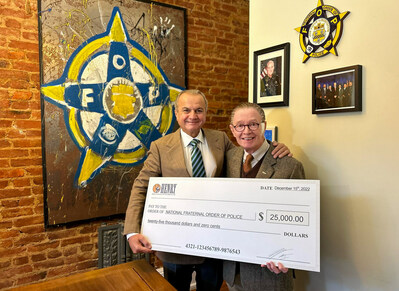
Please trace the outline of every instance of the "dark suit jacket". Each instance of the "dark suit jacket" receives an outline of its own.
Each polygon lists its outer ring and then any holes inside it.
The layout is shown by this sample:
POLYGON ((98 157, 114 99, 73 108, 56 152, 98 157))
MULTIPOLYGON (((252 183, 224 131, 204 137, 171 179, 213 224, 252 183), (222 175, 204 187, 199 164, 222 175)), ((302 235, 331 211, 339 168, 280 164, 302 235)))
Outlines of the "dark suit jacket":
MULTIPOLYGON (((140 231, 148 184, 149 177, 190 177, 185 164, 183 148, 181 141, 180 129, 157 140, 152 143, 146 160, 143 167, 134 183, 126 213, 124 230, 124 234, 135 233, 139 233, 140 231)), ((214 158, 217 166, 215 174, 216 177, 222 176, 224 169, 225 152, 234 147, 232 143, 224 132, 207 129, 203 129, 203 133, 214 158)), ((157 256, 162 260, 167 262, 179 264, 198 264, 203 262, 205 258, 191 256, 167 253, 157 252, 157 256)))
MULTIPOLYGON (((285 274, 281 273, 277 275, 273 273, 266 268, 262 268, 260 265, 230 261, 224 261, 223 272, 223 277, 230 286, 233 285, 236 271, 236 264, 240 264, 240 274, 242 286, 248 291, 255 290, 293 290, 292 274, 291 270, 285 274)), ((257 175, 256 178, 271 179, 305 179, 304 169, 301 163, 295 159, 287 156, 280 159, 274 159, 270 152, 275 148, 271 144, 269 149, 266 153, 257 175)), ((239 178, 241 174, 242 162, 244 152, 242 148, 234 148, 227 153, 227 177, 239 178)))

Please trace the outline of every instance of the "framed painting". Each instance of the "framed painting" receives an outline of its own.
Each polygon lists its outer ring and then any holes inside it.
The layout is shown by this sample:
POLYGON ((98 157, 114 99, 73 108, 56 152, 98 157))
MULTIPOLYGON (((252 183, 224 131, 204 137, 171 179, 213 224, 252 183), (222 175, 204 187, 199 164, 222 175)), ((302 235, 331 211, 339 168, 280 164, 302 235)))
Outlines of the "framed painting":
POLYGON ((79 221, 125 214, 133 182, 137 176, 147 155, 151 142, 175 130, 174 102, 178 93, 186 87, 186 11, 182 8, 155 2, 98 0, 79 1, 39 0, 39 25, 41 69, 43 174, 44 178, 44 211, 46 227, 79 221))
POLYGON ((317 114, 360 111, 362 110, 362 65, 356 65, 347 67, 320 72, 312 74, 312 113, 317 114))
POLYGON ((254 52, 254 56, 253 91, 253 101, 262 107, 266 107, 289 106, 289 79, 290 57, 290 43, 285 43, 276 46, 260 50, 254 52))

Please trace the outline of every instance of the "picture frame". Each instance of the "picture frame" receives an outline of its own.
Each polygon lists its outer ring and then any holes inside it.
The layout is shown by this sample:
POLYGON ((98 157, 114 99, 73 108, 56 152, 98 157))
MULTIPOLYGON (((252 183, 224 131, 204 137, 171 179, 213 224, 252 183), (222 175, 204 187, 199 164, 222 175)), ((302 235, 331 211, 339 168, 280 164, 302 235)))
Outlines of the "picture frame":
POLYGON ((278 135, 278 130, 277 126, 267 126, 265 131, 264 134, 265 138, 270 141, 277 141, 278 135))
POLYGON ((290 65, 290 43, 285 43, 260 50, 254 52, 253 91, 253 102, 262 107, 268 107, 289 106, 289 79, 290 71, 289 73, 290 65))
POLYGON ((151 142, 174 131, 177 127, 173 112, 175 106, 172 98, 187 86, 187 29, 186 8, 146 0, 122 1, 85 1, 75 0, 65 1, 39 0, 39 41, 41 93, 44 212, 45 227, 55 227, 66 224, 112 217, 124 217, 133 184, 146 159, 151 142))
POLYGON ((312 75, 312 114, 319 114, 345 112, 349 112, 362 111, 362 65, 354 65, 346 67, 325 71, 314 73, 312 75))

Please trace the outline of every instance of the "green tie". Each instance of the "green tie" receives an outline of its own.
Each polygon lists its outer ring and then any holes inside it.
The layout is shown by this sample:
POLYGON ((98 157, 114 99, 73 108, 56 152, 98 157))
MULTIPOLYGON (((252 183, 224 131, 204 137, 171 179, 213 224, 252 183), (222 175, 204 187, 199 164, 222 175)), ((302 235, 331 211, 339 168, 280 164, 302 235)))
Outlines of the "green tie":
POLYGON ((192 166, 192 176, 195 177, 204 177, 207 175, 206 174, 201 153, 200 149, 196 146, 200 141, 196 139, 194 139, 188 144, 192 146, 191 156, 192 166))

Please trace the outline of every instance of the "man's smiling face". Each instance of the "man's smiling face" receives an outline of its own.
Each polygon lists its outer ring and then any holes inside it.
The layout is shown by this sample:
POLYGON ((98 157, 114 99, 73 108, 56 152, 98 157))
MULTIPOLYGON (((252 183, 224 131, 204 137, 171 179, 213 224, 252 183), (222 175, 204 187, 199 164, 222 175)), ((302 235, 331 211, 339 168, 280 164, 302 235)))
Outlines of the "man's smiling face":
POLYGON ((264 130, 266 125, 265 121, 262 125, 261 117, 259 113, 256 109, 252 108, 243 108, 237 110, 234 115, 232 123, 230 126, 232 133, 236 139, 238 144, 251 154, 261 147, 265 139, 264 134, 264 130), (260 126, 255 130, 250 130, 249 126, 245 126, 244 130, 242 132, 238 132, 234 127, 240 125, 249 125, 252 123, 256 123, 260 126))
POLYGON ((177 106, 175 112, 176 118, 179 125, 183 131, 192 137, 196 137, 204 124, 206 120, 206 106, 204 98, 199 94, 184 93, 179 97, 177 106))

